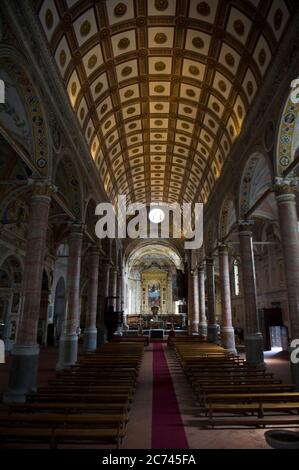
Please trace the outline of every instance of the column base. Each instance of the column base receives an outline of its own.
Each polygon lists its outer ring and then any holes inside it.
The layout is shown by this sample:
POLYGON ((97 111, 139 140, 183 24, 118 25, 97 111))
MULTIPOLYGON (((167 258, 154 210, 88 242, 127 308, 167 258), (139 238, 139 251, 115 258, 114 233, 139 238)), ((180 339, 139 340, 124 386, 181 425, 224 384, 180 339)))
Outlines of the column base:
POLYGON ((71 335, 61 335, 59 343, 59 358, 58 362, 56 366, 56 370, 61 370, 65 368, 69 367, 73 365, 77 362, 78 346, 78 336, 75 334, 71 335))
POLYGON ((123 336, 123 325, 119 325, 114 333, 113 337, 114 336, 123 336))
POLYGON ((89 328, 86 328, 84 332, 83 351, 86 352, 91 352, 96 350, 97 348, 97 328, 93 327, 89 328))
POLYGON ((291 372, 292 382, 295 386, 295 389, 298 393, 299 389, 299 350, 298 346, 296 347, 289 347, 290 359, 290 366, 291 372))
POLYGON ((35 392, 37 388, 37 375, 38 369, 39 347, 38 345, 23 346, 21 345, 15 345, 11 351, 12 361, 9 374, 9 379, 8 390, 3 395, 3 403, 17 402, 22 403, 26 401, 26 394, 35 392))
POLYGON ((205 336, 206 338, 207 334, 207 323, 199 323, 198 332, 199 332, 199 336, 205 336))
POLYGON ((5 352, 9 352, 9 354, 12 350, 14 346, 15 342, 9 339, 10 338, 5 338, 4 340, 5 348, 5 352))
POLYGON ((195 322, 193 323, 192 324, 192 335, 198 335, 199 328, 199 324, 195 322))
POLYGON ((217 344, 219 342, 218 335, 218 326, 215 324, 211 325, 208 325, 207 328, 207 341, 213 343, 217 344))
POLYGON ((100 346, 106 343, 107 341, 107 329, 104 327, 98 327, 97 330, 97 346, 100 346))
POLYGON ((221 327, 221 346, 225 349, 226 349, 235 354, 237 353, 235 346, 235 332, 233 327, 221 327))
POLYGON ((251 365, 258 367, 263 368, 265 367, 264 358, 264 350, 263 337, 261 333, 255 333, 253 334, 245 334, 244 340, 245 346, 246 362, 251 365))

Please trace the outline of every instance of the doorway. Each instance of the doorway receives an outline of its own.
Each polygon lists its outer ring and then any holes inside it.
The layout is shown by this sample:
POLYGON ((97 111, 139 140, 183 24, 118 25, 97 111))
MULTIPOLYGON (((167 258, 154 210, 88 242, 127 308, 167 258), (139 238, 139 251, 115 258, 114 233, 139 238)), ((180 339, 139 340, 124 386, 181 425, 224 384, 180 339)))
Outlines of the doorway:
POLYGON ((288 332, 287 327, 283 325, 283 321, 282 312, 281 308, 266 308, 261 310, 260 314, 261 324, 261 329, 263 334, 264 342, 264 350, 277 352, 288 349, 288 332))

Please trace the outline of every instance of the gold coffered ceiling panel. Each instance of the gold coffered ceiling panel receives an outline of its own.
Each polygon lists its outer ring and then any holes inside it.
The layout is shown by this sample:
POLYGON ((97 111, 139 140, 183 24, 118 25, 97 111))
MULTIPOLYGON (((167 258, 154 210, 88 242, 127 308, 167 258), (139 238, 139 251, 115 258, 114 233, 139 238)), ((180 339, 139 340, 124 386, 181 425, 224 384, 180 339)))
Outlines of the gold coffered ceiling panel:
POLYGON ((109 197, 114 201, 118 194, 126 194, 129 202, 147 202, 156 201, 175 202, 206 201, 221 171, 223 164, 240 133, 247 113, 264 78, 291 16, 293 0, 105 0, 45 0, 40 2, 37 13, 71 103, 109 197))

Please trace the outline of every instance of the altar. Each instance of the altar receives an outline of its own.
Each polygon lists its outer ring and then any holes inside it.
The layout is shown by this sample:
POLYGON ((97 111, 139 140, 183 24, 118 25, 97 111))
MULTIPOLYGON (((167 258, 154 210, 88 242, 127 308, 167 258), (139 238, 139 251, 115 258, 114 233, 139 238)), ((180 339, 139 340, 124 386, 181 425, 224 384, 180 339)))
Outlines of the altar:
POLYGON ((172 327, 177 328, 184 328, 186 324, 186 314, 160 314, 156 315, 148 314, 142 314, 138 315, 127 315, 127 323, 130 329, 136 329, 140 328, 145 329, 171 329, 172 327))
POLYGON ((163 339, 164 337, 164 330, 162 329, 151 329, 149 333, 150 339, 163 339))

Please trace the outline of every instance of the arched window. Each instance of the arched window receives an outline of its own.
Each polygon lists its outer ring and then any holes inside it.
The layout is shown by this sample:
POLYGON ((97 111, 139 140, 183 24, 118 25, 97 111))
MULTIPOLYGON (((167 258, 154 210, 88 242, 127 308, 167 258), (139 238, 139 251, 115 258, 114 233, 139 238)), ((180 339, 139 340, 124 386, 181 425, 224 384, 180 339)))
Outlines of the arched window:
POLYGON ((235 296, 239 296, 240 294, 239 274, 239 265, 237 260, 234 260, 233 266, 233 270, 234 288, 234 292, 235 296))

